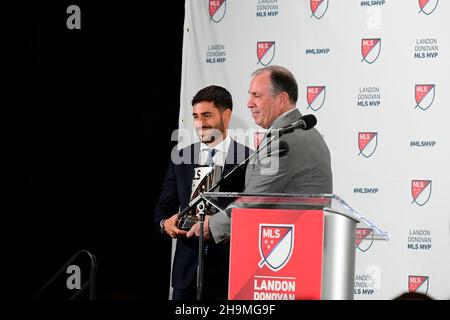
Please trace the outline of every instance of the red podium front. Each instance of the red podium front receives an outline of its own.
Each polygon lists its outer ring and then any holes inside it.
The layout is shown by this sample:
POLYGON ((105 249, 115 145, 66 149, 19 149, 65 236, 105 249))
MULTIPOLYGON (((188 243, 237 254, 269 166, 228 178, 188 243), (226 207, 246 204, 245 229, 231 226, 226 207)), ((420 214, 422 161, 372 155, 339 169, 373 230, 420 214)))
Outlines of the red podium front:
POLYGON ((229 300, 284 300, 321 299, 323 246, 324 215, 322 210, 251 209, 243 208, 232 208, 231 235, 229 300))
POLYGON ((231 216, 229 283, 228 299, 233 300, 326 299, 353 299, 354 291, 355 259, 356 241, 376 240, 389 240, 389 234, 378 227, 338 196, 325 194, 313 195, 215 193, 206 193, 202 195, 207 203, 214 206, 221 213, 231 216), (357 224, 370 231, 370 236, 363 236, 355 231, 357 224), (229 203, 221 198, 235 198, 224 210, 220 203, 229 203))

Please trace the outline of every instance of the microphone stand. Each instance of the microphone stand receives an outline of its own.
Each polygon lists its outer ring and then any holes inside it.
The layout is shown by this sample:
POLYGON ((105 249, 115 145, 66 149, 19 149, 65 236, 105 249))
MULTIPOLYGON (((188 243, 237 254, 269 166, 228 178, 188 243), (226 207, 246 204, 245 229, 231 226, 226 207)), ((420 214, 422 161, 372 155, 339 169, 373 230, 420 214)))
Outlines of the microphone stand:
POLYGON ((205 206, 203 202, 196 207, 199 209, 199 226, 200 230, 199 237, 198 261, 197 274, 197 285, 196 283, 197 291, 197 300, 203 300, 203 282, 204 284, 203 277, 204 255, 204 237, 203 233, 205 214, 205 206))

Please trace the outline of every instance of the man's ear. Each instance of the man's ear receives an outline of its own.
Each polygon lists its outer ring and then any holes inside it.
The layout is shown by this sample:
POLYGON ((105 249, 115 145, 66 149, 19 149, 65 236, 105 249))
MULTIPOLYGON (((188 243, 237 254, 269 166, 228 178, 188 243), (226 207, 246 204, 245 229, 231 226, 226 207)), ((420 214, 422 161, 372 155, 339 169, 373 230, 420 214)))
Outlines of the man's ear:
POLYGON ((283 104, 281 105, 284 105, 288 103, 289 103, 289 96, 287 92, 280 92, 278 95, 279 98, 281 103, 283 104))
POLYGON ((226 109, 223 113, 222 115, 225 122, 226 121, 228 124, 231 118, 232 112, 230 109, 226 109))

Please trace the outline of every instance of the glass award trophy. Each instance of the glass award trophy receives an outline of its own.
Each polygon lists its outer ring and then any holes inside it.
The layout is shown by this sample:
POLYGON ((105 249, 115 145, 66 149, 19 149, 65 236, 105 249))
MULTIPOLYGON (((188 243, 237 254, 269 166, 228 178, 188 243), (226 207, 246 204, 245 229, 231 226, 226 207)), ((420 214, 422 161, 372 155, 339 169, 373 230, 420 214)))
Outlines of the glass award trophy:
MULTIPOLYGON (((222 166, 200 166, 195 168, 194 169, 194 175, 192 183, 191 194, 191 201, 197 197, 204 192, 206 192, 220 179, 222 172, 222 166)), ((193 225, 198 222, 197 211, 197 206, 192 207, 188 212, 188 213, 181 217, 178 224, 178 228, 182 230, 190 230, 193 225)), ((206 214, 211 214, 213 209, 212 207, 207 205, 206 208, 206 214)), ((198 205, 204 205, 203 203, 198 205)))

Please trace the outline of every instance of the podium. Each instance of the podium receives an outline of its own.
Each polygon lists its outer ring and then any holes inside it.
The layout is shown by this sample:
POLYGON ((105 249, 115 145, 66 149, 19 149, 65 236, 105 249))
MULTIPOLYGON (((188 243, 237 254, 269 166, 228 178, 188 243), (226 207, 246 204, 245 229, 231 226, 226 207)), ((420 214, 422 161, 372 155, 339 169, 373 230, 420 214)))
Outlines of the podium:
POLYGON ((217 192, 205 192, 202 196, 205 202, 217 208, 216 214, 226 214, 231 217, 229 284, 228 299, 233 300, 312 300, 319 299, 330 300, 353 299, 354 292, 355 258, 356 241, 389 240, 389 235, 335 194, 252 194, 217 192), (232 203, 224 207, 223 203, 230 203, 231 198, 235 198, 232 203))

